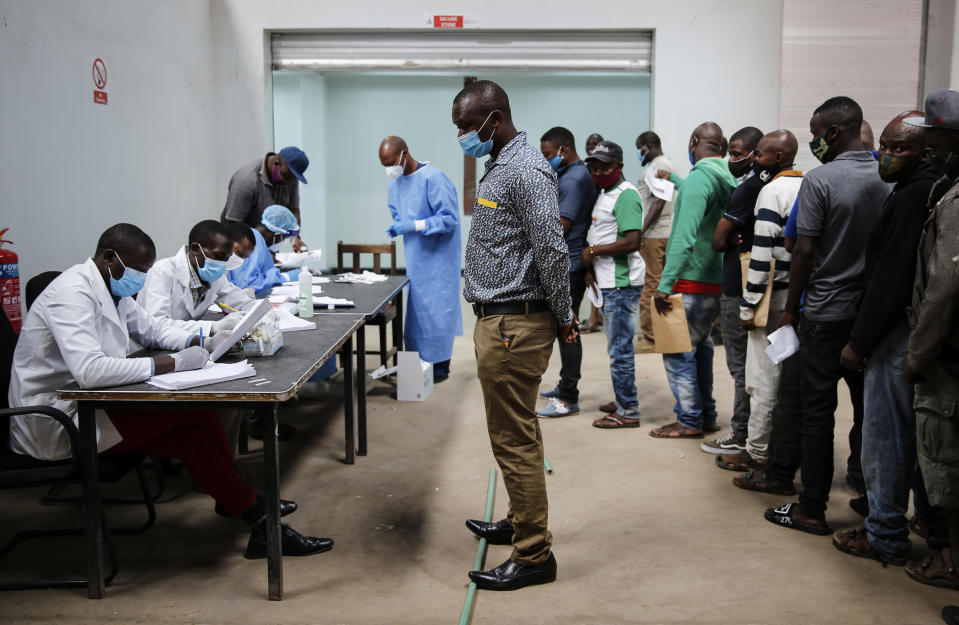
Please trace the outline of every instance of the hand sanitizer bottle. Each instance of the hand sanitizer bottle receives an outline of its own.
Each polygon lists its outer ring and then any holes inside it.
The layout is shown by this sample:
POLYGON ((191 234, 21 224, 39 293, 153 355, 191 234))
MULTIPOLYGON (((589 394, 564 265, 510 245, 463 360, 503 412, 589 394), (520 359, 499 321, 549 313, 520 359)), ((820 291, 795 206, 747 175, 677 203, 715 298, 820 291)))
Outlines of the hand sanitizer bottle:
POLYGON ((312 275, 304 265, 301 269, 298 279, 299 294, 298 313, 301 318, 309 318, 313 316, 314 312, 312 288, 312 275))

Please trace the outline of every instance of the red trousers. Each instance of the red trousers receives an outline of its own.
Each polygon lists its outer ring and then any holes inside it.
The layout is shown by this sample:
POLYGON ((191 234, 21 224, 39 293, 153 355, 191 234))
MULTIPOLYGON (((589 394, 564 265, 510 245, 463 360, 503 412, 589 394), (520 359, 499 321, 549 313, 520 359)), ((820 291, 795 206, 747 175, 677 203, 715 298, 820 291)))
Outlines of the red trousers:
POLYGON ((232 516, 236 516, 250 507, 256 499, 258 493, 240 477, 235 468, 232 454, 218 413, 214 410, 188 411, 146 409, 142 410, 108 410, 107 415, 124 440, 103 453, 107 454, 124 453, 134 451, 144 454, 178 459, 184 464, 192 478, 232 516))

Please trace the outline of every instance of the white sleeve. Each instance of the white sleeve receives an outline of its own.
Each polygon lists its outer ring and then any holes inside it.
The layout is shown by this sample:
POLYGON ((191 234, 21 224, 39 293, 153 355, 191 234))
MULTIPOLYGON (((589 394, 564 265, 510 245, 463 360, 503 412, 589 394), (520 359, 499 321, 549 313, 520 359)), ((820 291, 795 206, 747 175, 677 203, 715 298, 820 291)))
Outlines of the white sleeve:
POLYGON ((187 341, 195 332, 182 328, 183 323, 194 323, 198 322, 175 322, 169 318, 152 316, 129 297, 124 299, 117 308, 126 324, 131 338, 146 348, 163 349, 177 351, 184 349, 187 341))

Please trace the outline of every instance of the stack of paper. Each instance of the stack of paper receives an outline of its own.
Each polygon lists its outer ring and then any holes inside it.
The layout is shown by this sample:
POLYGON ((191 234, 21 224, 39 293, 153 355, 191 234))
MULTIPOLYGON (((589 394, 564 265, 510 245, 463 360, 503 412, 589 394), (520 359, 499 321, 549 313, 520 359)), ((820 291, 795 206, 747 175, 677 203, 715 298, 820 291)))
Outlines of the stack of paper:
POLYGON ((284 333, 298 331, 315 329, 317 323, 296 317, 287 307, 282 307, 275 310, 279 323, 280 330, 284 333))
POLYGON ((208 362, 204 368, 196 370, 176 372, 153 376, 146 383, 167 390, 180 390, 237 379, 254 376, 256 373, 253 367, 245 360, 232 364, 208 362))
MULTIPOLYGON (((293 285, 283 285, 274 286, 271 291, 271 296, 283 296, 289 299, 295 300, 299 298, 299 286, 295 284, 293 285)), ((322 293, 322 287, 314 284, 312 287, 312 294, 317 294, 322 293)))
POLYGON ((377 274, 367 270, 364 270, 362 274, 358 274, 350 272, 339 275, 335 281, 338 282, 349 283, 372 284, 378 282, 386 281, 389 276, 377 274))
POLYGON ((314 306, 318 306, 327 307, 331 306, 338 307, 350 307, 355 306, 354 302, 350 300, 337 298, 327 297, 314 297, 314 306))
MULTIPOLYGON (((321 284, 330 282, 330 278, 322 276, 312 276, 312 284, 321 284)), ((298 288, 299 283, 298 281, 292 281, 281 283, 285 286, 297 286, 298 288)))

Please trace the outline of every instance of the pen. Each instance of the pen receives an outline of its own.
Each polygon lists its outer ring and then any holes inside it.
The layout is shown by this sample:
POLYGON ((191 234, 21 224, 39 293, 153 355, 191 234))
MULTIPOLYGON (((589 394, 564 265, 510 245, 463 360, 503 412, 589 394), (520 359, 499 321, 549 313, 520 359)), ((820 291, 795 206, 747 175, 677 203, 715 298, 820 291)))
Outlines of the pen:
POLYGON ((221 302, 216 302, 218 306, 230 310, 234 312, 239 312, 238 310, 232 307, 221 302))
POLYGON ((199 334, 199 341, 201 348, 203 345, 203 329, 201 326, 199 334))

